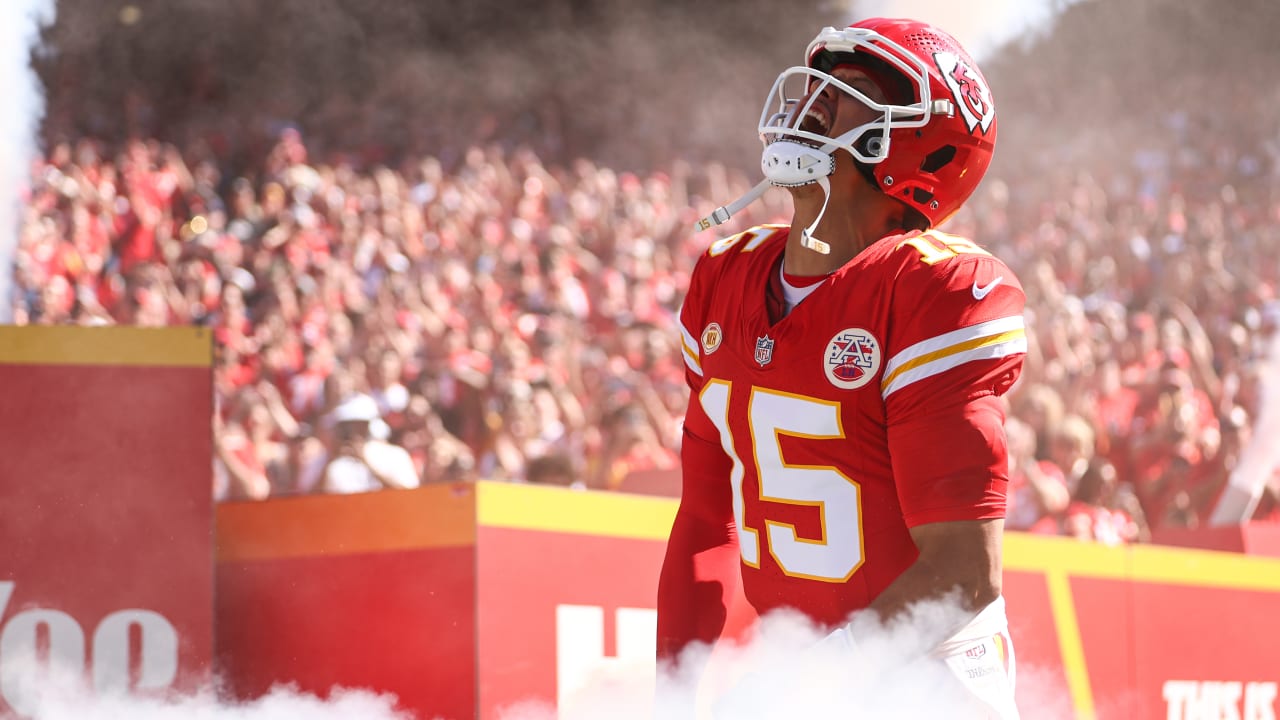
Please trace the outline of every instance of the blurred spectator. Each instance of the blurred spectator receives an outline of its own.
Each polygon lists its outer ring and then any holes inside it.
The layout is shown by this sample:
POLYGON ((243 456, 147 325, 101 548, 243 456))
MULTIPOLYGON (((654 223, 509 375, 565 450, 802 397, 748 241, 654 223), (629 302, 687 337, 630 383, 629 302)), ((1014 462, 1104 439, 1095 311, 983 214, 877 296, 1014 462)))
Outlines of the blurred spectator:
POLYGON ((263 500, 271 494, 271 484, 264 465, 254 444, 247 417, 254 405, 246 403, 238 403, 230 418, 222 421, 220 412, 214 412, 215 459, 214 486, 215 499, 224 500, 263 500))
POLYGON ((354 396, 337 407, 333 413, 334 429, 334 448, 323 469, 318 491, 332 493, 356 493, 384 489, 409 489, 419 486, 419 478, 409 453, 400 447, 375 438, 374 424, 380 421, 376 403, 371 397, 362 394, 354 396))
POLYGON ((1084 418, 1074 414, 1069 414, 1061 419, 1049 432, 1048 458, 1041 464, 1044 470, 1058 477, 1069 492, 1074 495, 1080 480, 1094 458, 1096 445, 1094 429, 1084 418))
POLYGON ((1035 434, 1030 425, 1015 417, 1006 419, 1006 428, 1010 466, 1006 528, 1042 534, 1058 534, 1059 520, 1068 505, 1070 493, 1061 472, 1047 461, 1037 460, 1035 456, 1036 444, 1035 434))
POLYGON ((529 460, 526 470, 526 481, 532 484, 542 484, 563 486, 581 489, 586 486, 576 477, 572 461, 566 455, 557 453, 535 457, 529 460))
POLYGON ((590 488, 618 490, 629 473, 656 470, 675 470, 680 462, 677 454, 663 443, 641 408, 635 405, 627 405, 618 409, 607 419, 603 428, 604 441, 600 452, 594 455, 587 484, 590 488))
POLYGON ((397 437, 405 430, 406 413, 410 399, 409 389, 403 383, 403 360, 399 351, 391 347, 386 347, 376 353, 376 357, 367 365, 367 375, 368 393, 377 405, 380 417, 388 427, 388 432, 391 437, 397 437))
POLYGON ((1039 459, 1047 459, 1051 445, 1050 437, 1052 432, 1061 425, 1066 412, 1064 402, 1058 390, 1048 384, 1027 379, 1034 376, 1035 370, 1034 366, 1022 379, 1009 399, 1010 406, 1009 414, 1027 424, 1032 434, 1032 457, 1039 459))
POLYGON ((1173 361, 1167 361, 1156 373, 1138 410, 1131 439, 1133 478, 1140 500, 1147 509, 1153 528, 1162 526, 1195 527, 1207 512, 1208 507, 1192 505, 1192 498, 1208 499, 1203 488, 1212 480, 1204 475, 1210 466, 1208 459, 1217 453, 1220 443, 1216 417, 1206 394, 1194 387, 1188 372, 1173 361))
POLYGON ((1132 500, 1132 496, 1118 491, 1118 478, 1114 466, 1104 459, 1097 458, 1090 462, 1082 475, 1065 514, 1064 525, 1064 534, 1082 540, 1097 541, 1110 546, 1148 540, 1150 536, 1140 509, 1132 500))

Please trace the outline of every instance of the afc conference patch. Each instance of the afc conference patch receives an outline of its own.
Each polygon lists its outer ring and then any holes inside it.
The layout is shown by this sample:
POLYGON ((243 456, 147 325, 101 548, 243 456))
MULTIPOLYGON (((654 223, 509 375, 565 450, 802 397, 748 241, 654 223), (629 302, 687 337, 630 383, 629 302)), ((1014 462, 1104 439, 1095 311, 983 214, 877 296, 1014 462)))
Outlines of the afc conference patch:
POLYGON ((829 341, 824 358, 824 371, 829 381, 838 388, 851 390, 865 386, 875 377, 881 367, 881 350, 877 339, 867 330, 860 328, 849 328, 839 332, 829 341))

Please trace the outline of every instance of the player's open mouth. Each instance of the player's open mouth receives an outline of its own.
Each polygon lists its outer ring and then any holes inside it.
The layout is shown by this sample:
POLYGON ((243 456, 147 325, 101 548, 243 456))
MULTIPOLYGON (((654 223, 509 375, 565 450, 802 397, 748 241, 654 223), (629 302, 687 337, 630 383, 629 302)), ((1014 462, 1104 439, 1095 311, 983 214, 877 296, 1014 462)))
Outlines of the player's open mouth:
POLYGON ((814 104, 808 111, 801 123, 800 130, 822 136, 827 136, 829 130, 831 126, 831 119, 826 109, 818 104, 814 104))

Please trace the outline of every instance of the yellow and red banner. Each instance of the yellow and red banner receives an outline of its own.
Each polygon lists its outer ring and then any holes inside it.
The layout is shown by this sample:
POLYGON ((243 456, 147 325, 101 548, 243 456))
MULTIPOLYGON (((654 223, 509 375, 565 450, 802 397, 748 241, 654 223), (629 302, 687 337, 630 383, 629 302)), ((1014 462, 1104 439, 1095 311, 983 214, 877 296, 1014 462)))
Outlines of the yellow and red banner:
MULTIPOLYGON (((222 505, 218 511, 219 565, 218 646, 236 693, 256 697, 276 682, 293 682, 320 693, 334 685, 367 687, 399 694, 403 707, 424 718, 499 718, 503 709, 532 700, 564 704, 614 667, 633 669, 653 660, 656 580, 676 503, 669 499, 496 483, 222 505)), ((1274 718, 1280 667, 1280 629, 1269 619, 1280 615, 1280 559, 1154 546, 1111 548, 1064 539, 1011 534, 1006 539, 1005 591, 1019 666, 1019 702, 1026 718, 1122 720, 1222 717, 1262 720, 1274 718)))
POLYGON ((212 652, 212 554, 211 339, 205 330, 192 328, 68 327, 22 327, 0 326, 0 717, 31 709, 30 691, 51 668, 81 671, 95 689, 152 693, 197 689, 209 681, 212 652))
POLYGON ((395 691, 403 707, 417 711, 422 718, 471 718, 476 708, 476 631, 477 614, 475 495, 471 487, 434 487, 411 491, 389 491, 356 495, 321 495, 219 505, 217 515, 217 651, 223 683, 234 695, 244 698, 260 697, 278 683, 288 683, 323 697, 335 686, 395 691))

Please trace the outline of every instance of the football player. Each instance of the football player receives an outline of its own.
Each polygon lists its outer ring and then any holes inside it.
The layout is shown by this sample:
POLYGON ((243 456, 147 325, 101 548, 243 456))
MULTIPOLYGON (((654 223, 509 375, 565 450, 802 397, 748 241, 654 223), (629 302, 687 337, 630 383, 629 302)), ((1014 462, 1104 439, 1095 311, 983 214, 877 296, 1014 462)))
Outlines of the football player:
POLYGON ((922 21, 876 18, 821 31, 807 49, 805 64, 780 73, 759 120, 764 181, 756 190, 701 223, 702 229, 723 222, 770 184, 788 188, 794 200, 790 226, 760 226, 713 243, 697 263, 679 316, 690 396, 682 447, 683 488, 661 575, 658 600, 659 659, 668 670, 694 642, 714 643, 725 626, 726 606, 739 587, 757 612, 796 609, 831 632, 827 642, 856 651, 867 616, 887 626, 925 601, 950 601, 962 610, 961 621, 926 639, 927 652, 952 669, 979 709, 951 717, 1015 718, 1013 657, 1001 591, 1001 543, 1008 471, 1001 397, 1019 376, 1026 349, 1023 315, 1024 293, 1013 271, 978 243, 936 229, 972 195, 990 163, 998 130, 990 89, 973 60, 951 35, 922 21))

